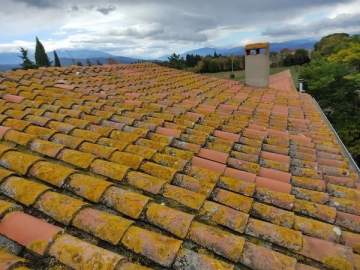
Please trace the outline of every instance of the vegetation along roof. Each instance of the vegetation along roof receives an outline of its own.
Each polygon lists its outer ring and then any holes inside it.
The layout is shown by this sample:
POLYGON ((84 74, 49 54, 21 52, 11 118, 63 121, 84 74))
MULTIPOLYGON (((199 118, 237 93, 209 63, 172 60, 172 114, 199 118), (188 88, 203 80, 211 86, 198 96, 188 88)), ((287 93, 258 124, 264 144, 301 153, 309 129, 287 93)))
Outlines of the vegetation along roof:
POLYGON ((310 96, 296 92, 289 71, 271 76, 270 88, 260 89, 245 86, 238 82, 218 79, 150 64, 135 64, 22 70, 0 73, 0 247, 0 269, 211 269, 302 270, 329 269, 343 270, 360 269, 360 191, 359 176, 351 168, 335 136, 310 96))

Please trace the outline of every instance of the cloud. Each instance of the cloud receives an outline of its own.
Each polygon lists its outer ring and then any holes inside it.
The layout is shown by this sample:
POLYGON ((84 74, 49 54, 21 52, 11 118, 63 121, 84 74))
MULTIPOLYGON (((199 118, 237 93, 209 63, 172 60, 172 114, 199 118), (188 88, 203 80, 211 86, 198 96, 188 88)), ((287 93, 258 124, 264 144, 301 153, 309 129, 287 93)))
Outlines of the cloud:
POLYGON ((17 45, 13 40, 32 42, 34 36, 38 35, 48 50, 60 48, 72 48, 105 49, 109 52, 131 56, 142 56, 155 57, 174 52, 182 52, 187 50, 205 46, 215 46, 242 45, 246 40, 265 39, 272 41, 289 38, 298 38, 308 35, 319 37, 324 33, 340 28, 344 31, 353 31, 359 23, 355 14, 359 7, 359 0, 304 0, 300 1, 284 0, 268 0, 264 1, 242 0, 229 0, 225 1, 211 0, 151 0, 108 0, 104 1, 92 0, 1 0, 0 23, 3 29, 8 29, 0 37, 0 51, 15 50, 17 45), (24 7, 30 16, 24 16, 24 7))
POLYGON ((360 31, 360 12, 353 14, 340 14, 333 18, 324 18, 313 22, 302 24, 287 24, 280 26, 268 28, 261 33, 265 36, 277 36, 275 37, 283 36, 288 37, 311 36, 315 36, 321 33, 327 32, 342 31, 353 32, 360 31))
POLYGON ((116 7, 114 6, 110 6, 106 7, 99 7, 98 6, 97 11, 103 14, 104 15, 106 15, 110 13, 111 12, 116 10, 116 7))

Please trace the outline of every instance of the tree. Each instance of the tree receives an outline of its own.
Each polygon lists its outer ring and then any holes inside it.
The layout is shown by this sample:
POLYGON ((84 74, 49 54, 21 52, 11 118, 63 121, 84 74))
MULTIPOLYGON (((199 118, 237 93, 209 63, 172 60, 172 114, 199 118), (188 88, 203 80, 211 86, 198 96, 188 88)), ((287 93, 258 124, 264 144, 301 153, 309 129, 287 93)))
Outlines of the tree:
POLYGON ((53 54, 54 52, 54 66, 57 67, 61 67, 60 59, 59 58, 56 51, 54 50, 53 54))
POLYGON ((175 68, 180 69, 184 68, 185 64, 185 63, 184 59, 178 54, 174 53, 172 55, 168 57, 169 66, 175 68))
POLYGON ((78 66, 83 66, 82 62, 80 61, 79 61, 75 64, 78 66))
POLYGON ((50 62, 47 55, 43 45, 42 44, 38 38, 37 36, 36 38, 36 42, 35 57, 36 65, 40 67, 48 67, 50 66, 50 62))
POLYGON ((37 66, 29 59, 28 54, 28 50, 22 47, 21 46, 20 51, 21 55, 19 57, 22 59, 23 63, 21 65, 23 69, 30 69, 37 68, 37 66))
POLYGON ((90 60, 91 59, 86 59, 86 64, 89 66, 93 65, 92 64, 90 60))
POLYGON ((307 50, 303 49, 298 49, 295 51, 294 58, 295 65, 302 65, 306 63, 310 62, 309 54, 307 50))
POLYGON ((98 65, 102 65, 102 64, 98 58, 96 61, 97 66, 98 65))

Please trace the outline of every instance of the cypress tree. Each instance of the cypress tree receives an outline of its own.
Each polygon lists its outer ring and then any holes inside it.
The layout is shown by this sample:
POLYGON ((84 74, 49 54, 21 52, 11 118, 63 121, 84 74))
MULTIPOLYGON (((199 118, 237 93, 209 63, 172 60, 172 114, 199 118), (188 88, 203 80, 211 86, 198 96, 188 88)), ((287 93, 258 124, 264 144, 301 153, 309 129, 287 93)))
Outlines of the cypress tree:
POLYGON ((23 69, 30 69, 37 68, 35 64, 29 59, 28 54, 28 50, 22 47, 20 49, 20 53, 21 53, 20 57, 23 61, 23 63, 21 65, 23 69))
POLYGON ((59 58, 56 51, 54 50, 53 54, 54 52, 54 66, 57 67, 61 67, 60 59, 59 58))
POLYGON ((36 38, 36 42, 35 57, 36 65, 40 67, 46 67, 50 66, 50 62, 46 53, 44 47, 40 41, 39 40, 37 36, 36 38))

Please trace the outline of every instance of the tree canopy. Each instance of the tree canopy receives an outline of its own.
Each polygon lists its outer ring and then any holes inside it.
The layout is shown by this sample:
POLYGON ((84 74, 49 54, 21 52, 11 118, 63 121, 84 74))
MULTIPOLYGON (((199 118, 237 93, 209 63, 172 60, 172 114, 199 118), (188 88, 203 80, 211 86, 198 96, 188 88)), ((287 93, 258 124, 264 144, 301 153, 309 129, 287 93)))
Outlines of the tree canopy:
POLYGON ((47 55, 43 45, 38 38, 39 37, 36 37, 36 41, 35 56, 35 61, 37 66, 42 67, 48 67, 50 66, 50 62, 47 55))

